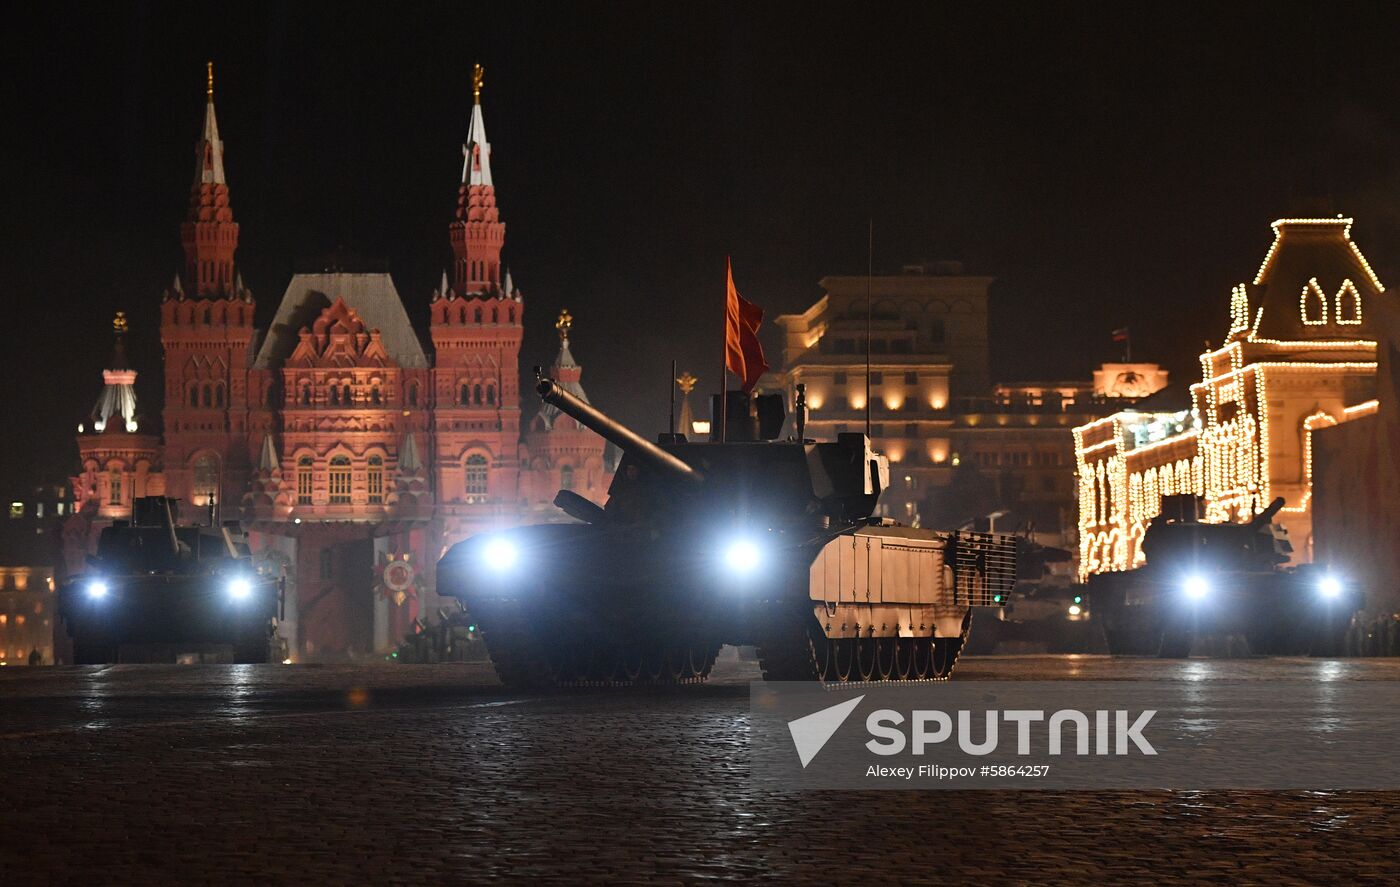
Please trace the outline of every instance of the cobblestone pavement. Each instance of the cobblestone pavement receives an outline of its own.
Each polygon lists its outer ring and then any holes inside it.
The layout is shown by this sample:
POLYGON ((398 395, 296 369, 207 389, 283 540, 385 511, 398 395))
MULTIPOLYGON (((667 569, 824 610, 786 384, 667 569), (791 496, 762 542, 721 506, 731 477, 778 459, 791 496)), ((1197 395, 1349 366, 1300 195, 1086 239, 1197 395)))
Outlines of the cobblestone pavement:
MULTIPOLYGON (((1400 881, 1400 793, 1049 793, 1036 791, 763 793, 750 788, 745 758, 748 664, 730 659, 709 686, 678 691, 593 692, 564 696, 521 696, 498 688, 488 666, 131 666, 0 670, 0 882, 320 883, 457 882, 498 878, 552 882, 687 883, 715 878, 824 883, 965 882, 1314 883, 1400 881)), ((1390 661, 1234 660, 1172 662, 1043 656, 970 659, 960 666, 959 679, 1400 679, 1400 663, 1390 661)))

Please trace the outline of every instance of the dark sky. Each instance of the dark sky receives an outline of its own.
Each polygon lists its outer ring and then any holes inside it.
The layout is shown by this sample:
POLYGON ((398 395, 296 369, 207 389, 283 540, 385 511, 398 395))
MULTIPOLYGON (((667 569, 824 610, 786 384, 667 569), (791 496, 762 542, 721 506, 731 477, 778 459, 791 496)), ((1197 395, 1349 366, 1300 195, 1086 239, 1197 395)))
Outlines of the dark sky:
POLYGON ((1181 380, 1193 374, 1201 341, 1224 333, 1230 285, 1251 276, 1269 242, 1272 218, 1322 208, 1357 216, 1355 237, 1384 278, 1400 264, 1400 85, 1394 58, 1396 21, 1376 19, 1375 6, 1260 4, 578 4, 487 3, 261 4, 256 3, 51 5, 35 19, 10 19, 2 61, 3 200, 0 482, 9 489, 40 476, 63 477, 77 461, 71 434, 98 394, 113 310, 128 311, 148 424, 159 396, 158 295, 181 263, 179 241, 203 99, 203 61, 213 57, 233 209, 242 226, 238 262, 266 324, 296 262, 339 246, 386 259, 414 320, 426 330, 426 301, 449 257, 447 234, 469 109, 471 63, 487 65, 485 108, 510 266, 528 304, 524 368, 553 356, 552 316, 565 304, 576 317, 574 343, 592 399, 649 435, 664 425, 667 367, 672 357, 713 385, 725 254, 732 254, 740 291, 774 315, 808 306, 823 274, 864 272, 867 219, 874 219, 876 271, 919 258, 961 258, 970 272, 996 276, 992 316, 994 374, 1001 379, 1082 377, 1112 353, 1108 331, 1130 324, 1138 357, 1166 362, 1181 380))

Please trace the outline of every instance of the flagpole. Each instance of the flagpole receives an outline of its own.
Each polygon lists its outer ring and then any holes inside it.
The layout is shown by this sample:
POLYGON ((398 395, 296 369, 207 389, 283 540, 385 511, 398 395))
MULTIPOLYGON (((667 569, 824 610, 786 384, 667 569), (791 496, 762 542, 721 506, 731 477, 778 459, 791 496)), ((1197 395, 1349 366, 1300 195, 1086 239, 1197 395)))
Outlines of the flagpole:
POLYGON ((726 291, 723 303, 722 320, 721 355, 721 366, 719 375, 720 385, 720 405, 718 421, 718 442, 722 443, 726 442, 727 422, 727 349, 728 325, 728 285, 732 275, 732 265, 730 257, 726 256, 726 291))

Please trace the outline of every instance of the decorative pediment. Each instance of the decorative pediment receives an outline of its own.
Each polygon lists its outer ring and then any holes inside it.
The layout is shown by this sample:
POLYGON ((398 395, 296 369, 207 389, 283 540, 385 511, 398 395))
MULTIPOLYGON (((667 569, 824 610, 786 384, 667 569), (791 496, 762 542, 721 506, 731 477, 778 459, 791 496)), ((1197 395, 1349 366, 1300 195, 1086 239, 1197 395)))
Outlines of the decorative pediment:
POLYGON ((286 364, 292 367, 381 367, 391 365, 391 360, 382 342, 379 329, 367 329, 356 311, 348 306, 343 299, 338 299, 322 311, 310 328, 303 327, 298 334, 299 342, 286 364))

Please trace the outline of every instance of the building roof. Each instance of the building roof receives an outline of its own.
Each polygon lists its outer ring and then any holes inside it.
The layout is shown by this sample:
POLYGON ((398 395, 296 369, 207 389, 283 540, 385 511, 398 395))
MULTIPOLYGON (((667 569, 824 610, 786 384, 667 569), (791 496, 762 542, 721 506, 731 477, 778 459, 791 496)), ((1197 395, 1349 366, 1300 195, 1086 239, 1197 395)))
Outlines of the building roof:
POLYGON ((464 163, 462 175, 463 184, 493 186, 490 165, 490 144, 487 140, 481 104, 477 101, 473 106, 467 138, 463 146, 464 163))
POLYGON ((196 184, 227 184, 225 176, 222 151, 223 147, 219 135, 213 99, 211 90, 207 101, 201 138, 198 148, 197 161, 194 179, 196 184))
POLYGON ((400 367, 425 368, 428 362, 421 343, 413 327, 390 275, 386 273, 325 272, 297 274, 293 276, 282 298, 276 315, 262 343, 254 363, 255 369, 279 368, 296 348, 301 328, 310 328, 316 318, 338 298, 355 311, 368 329, 379 331, 385 350, 400 367))
POLYGON ((1289 341, 1327 339, 1374 339, 1365 305, 1385 292, 1385 288, 1350 236, 1353 219, 1339 218, 1281 219, 1272 223, 1275 239, 1252 282, 1236 289, 1232 304, 1232 335, 1289 341), (1352 314, 1358 304, 1360 315, 1352 314))
MULTIPOLYGON (((577 397, 585 403, 589 403, 588 397, 580 382, 581 370, 570 351, 568 336, 562 336, 559 352, 554 362, 552 376, 560 387, 577 397)), ((555 405, 547 402, 540 407, 539 415, 546 429, 552 429, 555 421, 561 412, 555 405)))
POLYGON ((113 430, 131 432, 137 431, 135 384, 137 373, 128 366, 124 341, 127 330, 127 323, 124 312, 118 312, 113 322, 114 332, 114 346, 113 357, 109 367, 103 371, 103 388, 90 415, 95 432, 106 431, 114 416, 117 423, 113 430))

